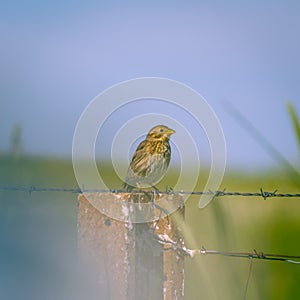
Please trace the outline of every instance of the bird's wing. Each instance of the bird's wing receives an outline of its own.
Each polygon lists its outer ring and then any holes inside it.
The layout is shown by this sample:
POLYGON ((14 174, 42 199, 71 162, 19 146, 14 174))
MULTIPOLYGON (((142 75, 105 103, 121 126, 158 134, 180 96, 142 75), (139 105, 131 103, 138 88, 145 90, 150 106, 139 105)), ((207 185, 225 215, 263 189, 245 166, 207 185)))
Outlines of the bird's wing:
POLYGON ((130 168, 134 173, 135 174, 139 176, 147 176, 150 170, 151 166, 150 162, 151 156, 152 155, 147 155, 151 149, 151 145, 148 141, 144 140, 139 144, 137 148, 130 164, 130 168))

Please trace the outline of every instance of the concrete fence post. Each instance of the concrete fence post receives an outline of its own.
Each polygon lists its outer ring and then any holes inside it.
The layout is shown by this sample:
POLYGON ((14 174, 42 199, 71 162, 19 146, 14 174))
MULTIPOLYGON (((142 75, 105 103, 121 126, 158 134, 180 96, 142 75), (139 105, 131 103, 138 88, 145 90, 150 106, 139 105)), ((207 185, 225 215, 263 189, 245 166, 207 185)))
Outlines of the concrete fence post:
MULTIPOLYGON (((161 216, 158 220, 144 223, 124 222, 108 216, 95 208, 95 203, 108 203, 110 211, 114 209, 116 195, 112 193, 94 193, 92 205, 82 193, 78 197, 78 249, 81 263, 89 265, 92 274, 89 278, 97 288, 98 299, 123 300, 163 300, 184 299, 184 258, 168 245, 168 241, 183 243, 180 225, 184 217, 184 206, 179 207, 174 213, 166 215, 164 210, 160 210, 161 216)), ((159 194, 163 202, 167 199, 172 203, 180 203, 183 199, 177 195, 159 194)), ((118 199, 130 201, 134 198, 136 194, 120 193, 118 199)))

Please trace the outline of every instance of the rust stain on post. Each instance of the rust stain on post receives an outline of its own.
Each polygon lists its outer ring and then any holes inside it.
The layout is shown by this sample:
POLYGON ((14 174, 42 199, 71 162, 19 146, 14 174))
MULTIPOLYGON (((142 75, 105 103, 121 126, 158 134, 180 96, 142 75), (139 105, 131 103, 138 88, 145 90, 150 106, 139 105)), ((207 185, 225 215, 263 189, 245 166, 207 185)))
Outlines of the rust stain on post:
POLYGON ((129 194, 94 193, 93 206, 81 193, 78 197, 78 244, 80 261, 91 267, 92 277, 98 288, 99 299, 137 300, 164 299, 162 300, 184 299, 184 258, 166 244, 159 242, 169 240, 179 244, 183 243, 180 227, 184 217, 184 207, 180 208, 170 215, 164 217, 165 210, 160 210, 160 199, 164 208, 166 199, 174 203, 179 203, 183 199, 177 195, 167 195, 157 199, 158 206, 153 214, 163 216, 158 220, 145 223, 134 223, 119 221, 104 214, 95 208, 95 203, 108 203, 107 209, 112 212, 121 208, 117 200, 130 201, 134 198, 140 197, 140 194, 129 194))
MULTIPOLYGON (((164 300, 179 299, 184 299, 184 259, 181 252, 177 252, 173 249, 167 244, 165 244, 164 247, 163 263, 164 267, 164 300)), ((171 216, 160 219, 156 227, 155 232, 160 239, 167 241, 169 240, 180 247, 184 246, 184 242, 183 237, 181 233, 181 229, 184 221, 184 207, 171 214, 171 216)))

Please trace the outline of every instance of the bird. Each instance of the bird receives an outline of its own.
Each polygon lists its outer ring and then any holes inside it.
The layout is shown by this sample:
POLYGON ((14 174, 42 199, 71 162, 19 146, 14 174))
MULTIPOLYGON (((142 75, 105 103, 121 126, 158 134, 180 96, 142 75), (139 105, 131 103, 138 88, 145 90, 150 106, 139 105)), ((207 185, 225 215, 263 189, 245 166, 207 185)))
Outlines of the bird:
POLYGON ((164 125, 158 125, 152 128, 151 128, 146 137, 138 146, 133 156, 129 167, 127 173, 123 187, 127 193, 138 187, 138 189, 151 187, 156 189, 155 184, 161 180, 165 174, 169 165, 171 157, 170 136, 176 132, 174 130, 164 125))

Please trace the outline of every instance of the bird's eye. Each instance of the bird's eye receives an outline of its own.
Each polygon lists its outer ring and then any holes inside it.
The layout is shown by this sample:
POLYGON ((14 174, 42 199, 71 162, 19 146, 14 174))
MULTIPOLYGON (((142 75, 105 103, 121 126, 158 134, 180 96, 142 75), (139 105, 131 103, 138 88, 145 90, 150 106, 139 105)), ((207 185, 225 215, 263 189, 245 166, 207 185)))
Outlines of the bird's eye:
POLYGON ((165 130, 161 129, 160 128, 160 132, 163 132, 165 130))

